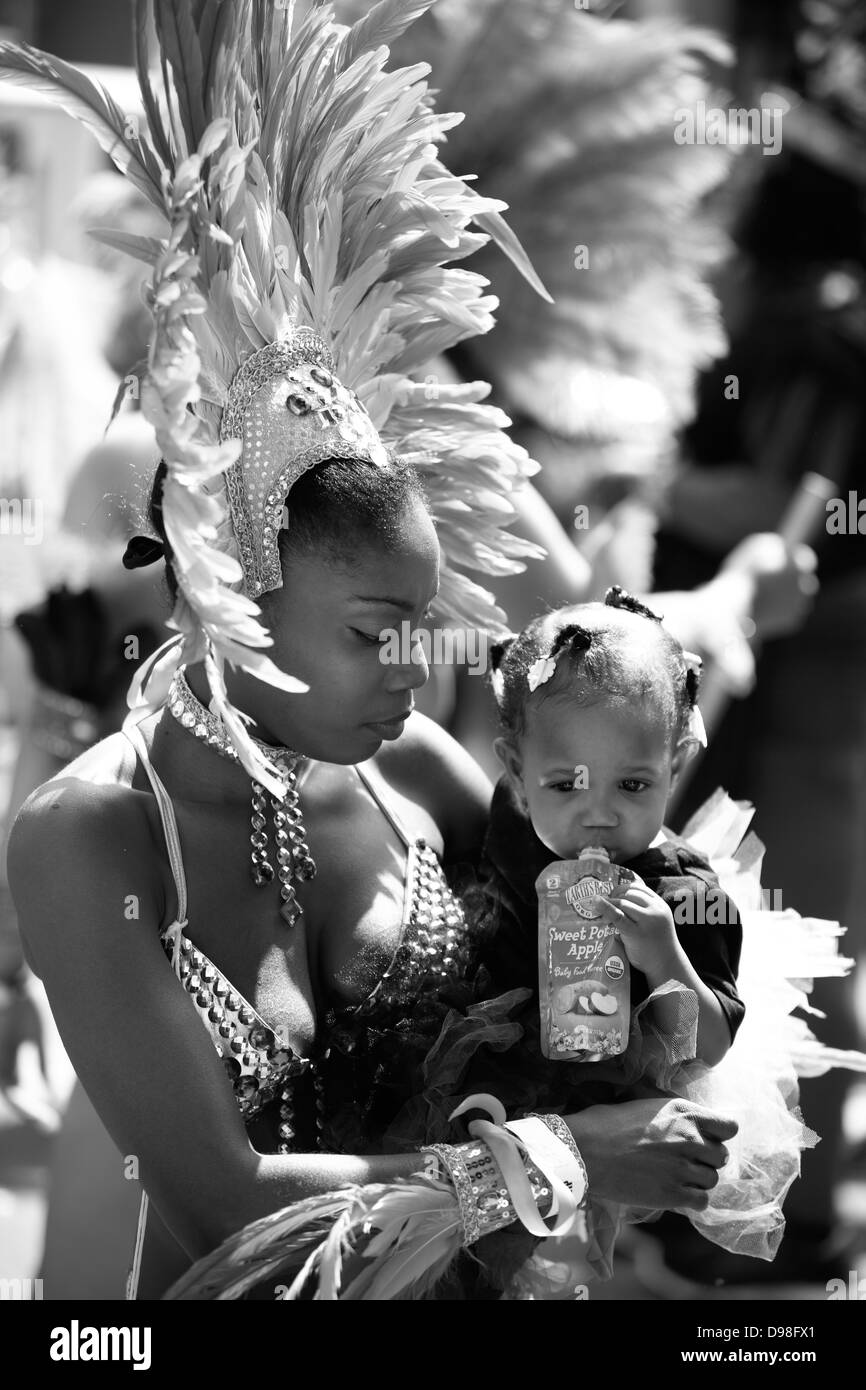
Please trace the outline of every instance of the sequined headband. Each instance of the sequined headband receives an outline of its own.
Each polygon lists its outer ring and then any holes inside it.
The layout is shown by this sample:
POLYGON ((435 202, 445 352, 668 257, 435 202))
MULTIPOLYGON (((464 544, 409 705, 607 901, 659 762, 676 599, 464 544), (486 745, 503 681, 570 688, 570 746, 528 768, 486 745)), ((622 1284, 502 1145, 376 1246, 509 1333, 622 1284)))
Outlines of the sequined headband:
POLYGON ((301 327, 288 337, 263 347, 244 362, 232 381, 220 423, 220 440, 241 439, 243 447, 240 457, 226 472, 226 491, 248 598, 255 598, 282 585, 278 540, 287 498, 294 483, 309 469, 328 458, 354 458, 379 466, 387 465, 390 457, 359 398, 338 380, 330 352, 315 332, 301 327))

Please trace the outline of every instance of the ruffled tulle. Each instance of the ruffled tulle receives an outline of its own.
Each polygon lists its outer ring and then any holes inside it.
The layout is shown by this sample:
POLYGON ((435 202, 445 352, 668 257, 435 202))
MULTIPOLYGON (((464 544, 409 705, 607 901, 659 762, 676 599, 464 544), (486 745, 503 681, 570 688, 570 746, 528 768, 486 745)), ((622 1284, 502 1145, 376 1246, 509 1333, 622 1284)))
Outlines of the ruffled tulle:
POLYGON ((748 829, 755 810, 749 803, 735 802, 720 789, 691 819, 683 836, 709 859, 722 888, 740 911, 743 939, 738 985, 747 1012, 734 1044, 719 1066, 711 1070, 693 1064, 682 1069, 671 1085, 674 1092, 733 1117, 741 1128, 728 1145, 729 1160, 704 1212, 688 1214, 692 1224, 708 1238, 729 1251, 771 1261, 785 1232, 782 1202, 799 1173, 801 1152, 814 1146, 819 1138, 805 1123, 798 1107, 798 1077, 819 1075, 836 1065, 866 1071, 865 1054, 828 1049, 817 1039, 804 1018, 792 1016, 795 1009, 811 1013, 807 999, 816 977, 842 977, 855 963, 838 952, 844 928, 835 922, 803 917, 794 910, 774 910, 760 883, 764 846, 748 829))

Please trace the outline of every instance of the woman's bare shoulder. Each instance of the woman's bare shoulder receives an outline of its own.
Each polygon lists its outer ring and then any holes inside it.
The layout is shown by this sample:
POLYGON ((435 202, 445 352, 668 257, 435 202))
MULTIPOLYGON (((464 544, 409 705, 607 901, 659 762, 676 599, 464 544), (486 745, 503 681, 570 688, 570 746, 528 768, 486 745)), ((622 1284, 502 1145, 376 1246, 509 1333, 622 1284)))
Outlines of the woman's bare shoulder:
POLYGON ((17 834, 53 837, 59 833, 64 841, 79 821, 91 824, 110 819, 128 805, 133 806, 141 798, 131 789, 135 766, 135 754, 126 739, 120 734, 115 734, 93 746, 36 789, 24 803, 17 816, 15 824, 17 834))
POLYGON ((127 741, 117 734, 96 745, 31 794, 18 813, 8 840, 8 877, 23 931, 28 937, 51 918, 48 910, 62 893, 64 923, 73 930, 77 918, 96 920, 102 897, 116 893, 118 876, 125 882, 150 880, 154 888, 162 889, 144 869, 153 863, 153 832, 145 804, 148 798, 131 786, 136 760, 127 741))

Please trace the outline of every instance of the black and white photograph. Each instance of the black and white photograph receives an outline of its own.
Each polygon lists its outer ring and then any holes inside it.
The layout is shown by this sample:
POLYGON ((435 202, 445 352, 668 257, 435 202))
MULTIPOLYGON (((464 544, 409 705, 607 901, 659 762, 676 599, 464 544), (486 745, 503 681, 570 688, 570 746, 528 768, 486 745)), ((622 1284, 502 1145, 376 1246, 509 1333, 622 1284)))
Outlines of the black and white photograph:
MULTIPOLYGON (((19 1335, 42 1368, 113 1360, 135 1370, 194 1369, 194 1343, 168 1357, 178 1320, 157 1302, 579 1302, 577 1342, 599 1373, 636 1316, 625 1368, 724 1362, 832 1366, 821 1337, 853 1347, 857 1312, 817 1305, 866 1301, 866 0, 0 0, 0 1301, 29 1305, 19 1335)), ((211 1344, 248 1358, 244 1327, 202 1315, 211 1344)), ((287 1312, 268 1315, 263 1335, 284 1349, 287 1312)))

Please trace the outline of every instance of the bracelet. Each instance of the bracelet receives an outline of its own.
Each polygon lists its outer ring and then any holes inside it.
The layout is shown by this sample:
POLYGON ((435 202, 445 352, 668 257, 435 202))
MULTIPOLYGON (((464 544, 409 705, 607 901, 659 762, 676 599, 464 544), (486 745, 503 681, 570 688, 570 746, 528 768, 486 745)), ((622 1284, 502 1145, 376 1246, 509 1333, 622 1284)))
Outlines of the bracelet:
POLYGON ((472 1141, 458 1145, 438 1144, 422 1147, 422 1153, 435 1156, 454 1188, 465 1245, 471 1245, 483 1235, 519 1221, 532 1234, 543 1237, 568 1234, 578 1220, 578 1210, 586 1202, 588 1187, 587 1171, 574 1139, 561 1117, 533 1115, 508 1123, 501 1102, 488 1095, 469 1096, 451 1115, 452 1120, 470 1108, 485 1109, 494 1121, 474 1120, 469 1125, 472 1141), (545 1224, 540 1209, 540 1198, 547 1198, 545 1214, 556 1219, 553 1228, 545 1224))
POLYGON ((455 1190, 460 1218, 464 1233, 464 1246, 472 1244, 484 1235, 512 1224, 517 1217, 500 1169, 487 1145, 476 1140, 458 1145, 436 1144, 424 1147, 421 1151, 435 1154, 441 1162, 455 1190))
POLYGON ((569 1177, 564 1175, 563 1179, 573 1192, 579 1205, 584 1205, 589 1199, 589 1178, 584 1160, 568 1126, 561 1116, 555 1113, 538 1114, 533 1111, 527 1118, 539 1119, 550 1131, 570 1152, 577 1166, 576 1180, 569 1181, 569 1177))
MULTIPOLYGON (((548 1128, 539 1117, 529 1116, 522 1119, 504 1123, 506 1138, 516 1139, 523 1152, 534 1161, 548 1180, 554 1200, 549 1214, 558 1218, 554 1231, 559 1234, 565 1234, 573 1228, 585 1189, 582 1173, 571 1151, 548 1128)), ((517 1210, 526 1228, 538 1235, 549 1235, 553 1232, 542 1223, 536 1214, 521 1204, 517 1210)), ((517 1206, 517 1194, 512 1187, 512 1196, 517 1206)), ((488 1140, 493 1146, 493 1135, 488 1140)), ((517 1177, 518 1187, 522 1184, 517 1177)))
POLYGON ((536 1116, 508 1123, 504 1106, 497 1098, 487 1093, 480 1093, 466 1098, 452 1113, 451 1120, 471 1109, 481 1109, 490 1116, 490 1120, 472 1120, 468 1127, 472 1137, 487 1144, 499 1166, 518 1219, 529 1232, 540 1237, 563 1236, 585 1223, 578 1211, 585 1191, 584 1170, 580 1167, 572 1151, 536 1116), (527 1176, 530 1164, 539 1170, 551 1199, 546 1215, 555 1219, 553 1226, 546 1225, 540 1214, 536 1192, 532 1188, 527 1176))

